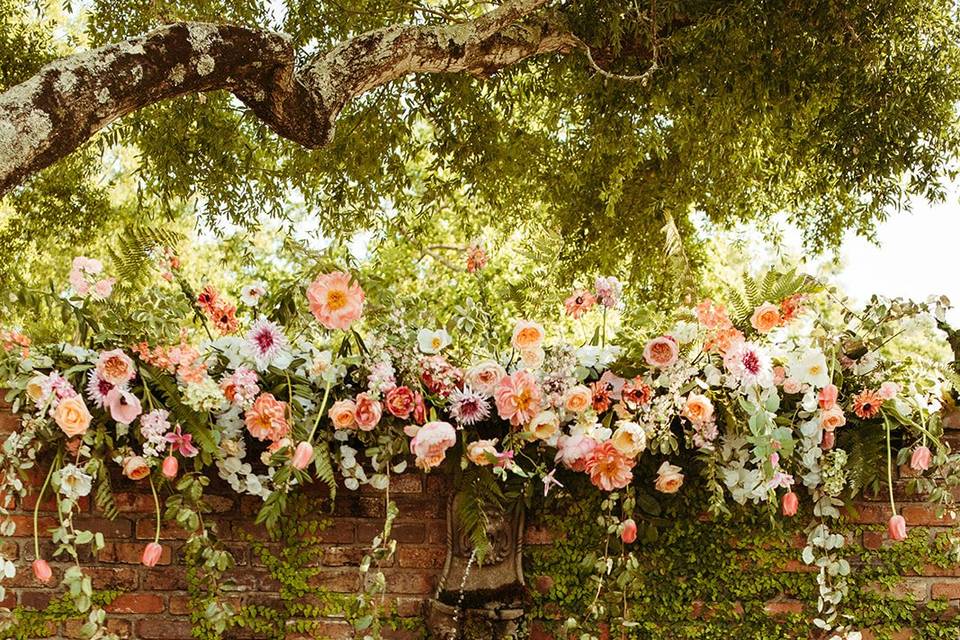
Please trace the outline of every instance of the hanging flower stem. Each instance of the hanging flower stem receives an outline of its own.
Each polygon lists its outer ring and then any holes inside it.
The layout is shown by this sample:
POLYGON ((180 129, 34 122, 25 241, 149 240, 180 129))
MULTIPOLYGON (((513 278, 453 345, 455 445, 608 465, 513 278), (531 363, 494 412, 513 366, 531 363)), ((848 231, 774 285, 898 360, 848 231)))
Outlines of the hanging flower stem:
POLYGON ((888 488, 890 501, 893 515, 897 515, 896 507, 893 488, 893 469, 891 438, 891 430, 889 418, 884 415, 884 421, 886 433, 887 465, 887 470, 888 488))
POLYGON ((54 471, 58 466, 61 458, 61 454, 58 450, 57 456, 51 464, 44 482, 38 495, 33 514, 33 530, 35 558, 40 559, 39 547, 38 520, 39 510, 43 497, 52 477, 54 471))
POLYGON ((161 515, 159 499, 153 480, 152 475, 149 475, 148 478, 154 501, 155 507, 156 524, 155 529, 154 543, 158 543, 161 529, 161 515))

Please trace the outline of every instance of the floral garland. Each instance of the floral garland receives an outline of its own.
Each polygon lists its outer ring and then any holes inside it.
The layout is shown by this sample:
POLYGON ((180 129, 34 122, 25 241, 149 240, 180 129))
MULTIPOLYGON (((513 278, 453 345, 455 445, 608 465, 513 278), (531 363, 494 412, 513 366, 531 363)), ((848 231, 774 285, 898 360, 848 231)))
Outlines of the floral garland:
MULTIPOLYGON (((891 486, 896 453, 931 481, 925 491, 947 506, 951 492, 930 490, 955 468, 939 422, 940 400, 948 385, 946 373, 932 366, 886 359, 881 347, 908 323, 927 322, 944 311, 940 304, 908 305, 877 300, 861 314, 844 310, 839 321, 817 311, 829 302, 812 279, 772 271, 756 282, 784 295, 752 304, 738 296, 735 312, 709 299, 679 313, 669 330, 646 340, 634 353, 615 344, 613 316, 622 305, 622 287, 615 277, 599 277, 591 289, 576 289, 562 304, 569 323, 596 324, 593 340, 549 339, 543 325, 523 318, 515 321, 508 345, 457 346, 447 329, 383 325, 361 338, 366 301, 362 286, 344 271, 312 277, 304 290, 307 310, 285 329, 261 310, 269 296, 264 282, 243 288, 241 307, 210 286, 195 295, 179 274, 176 258, 166 255, 164 277, 188 294, 194 318, 186 319, 175 342, 119 344, 102 335, 83 344, 34 345, 19 331, 0 333, 0 378, 24 426, 5 440, 0 459, 0 493, 7 495, 0 532, 12 533, 7 508, 31 489, 20 478, 42 458, 52 461, 40 494, 56 493, 61 525, 53 534, 56 552, 77 559, 77 545, 103 546, 102 535, 75 529, 71 517, 78 501, 108 479, 107 465, 117 464, 128 479, 148 483, 157 502, 157 536, 143 549, 142 564, 153 567, 161 556, 159 486, 200 491, 198 482, 178 482, 178 478, 211 466, 233 490, 264 499, 258 523, 282 518, 283 495, 317 479, 353 490, 365 483, 388 491, 390 474, 404 472, 409 454, 424 472, 448 463, 560 494, 569 474, 585 474, 598 491, 615 492, 648 485, 662 494, 675 494, 698 468, 712 493, 711 511, 724 512, 728 504, 777 504, 784 518, 798 513, 797 485, 805 486, 815 505, 803 561, 818 566, 821 597, 817 626, 854 639, 857 633, 837 622, 849 565, 838 553, 844 539, 826 521, 839 516, 847 483, 845 432, 882 434, 887 459, 869 461, 886 469, 891 502, 890 539, 904 540, 908 525, 897 511, 891 486), (656 477, 638 477, 634 467, 646 456, 658 461, 656 477), (676 465, 681 448, 696 452, 698 467, 676 465)), ((93 314, 115 287, 98 260, 76 258, 65 299, 78 314, 93 314)), ((615 516, 616 493, 610 493, 609 531, 626 547, 637 539, 632 493, 615 516)), ((63 580, 96 625, 103 614, 90 604, 90 582, 77 562, 63 580)), ((186 498, 168 505, 168 517, 207 540, 208 532, 186 498)), ((33 571, 39 582, 50 582, 53 572, 36 544, 33 571)), ((468 270, 478 278, 487 260, 481 248, 470 248, 468 270)), ((0 573, 11 578, 17 568, 12 561, 0 558, 0 573)), ((110 501, 97 489, 98 504, 110 501)), ((609 555, 600 572, 610 572, 609 555)))

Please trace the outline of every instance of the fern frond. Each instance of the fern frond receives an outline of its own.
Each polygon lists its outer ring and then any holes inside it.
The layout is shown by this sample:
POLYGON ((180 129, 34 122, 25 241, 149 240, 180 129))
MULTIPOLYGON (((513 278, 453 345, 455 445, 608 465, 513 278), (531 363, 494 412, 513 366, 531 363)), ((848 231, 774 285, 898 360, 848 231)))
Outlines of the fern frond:
POLYGON ((97 508, 106 517, 111 520, 116 519, 119 513, 116 506, 110 478, 110 474, 106 466, 101 464, 98 468, 96 480, 97 484, 94 496, 94 501, 97 508))
POLYGON ((332 509, 336 497, 337 489, 337 483, 330 452, 327 442, 321 440, 315 448, 315 467, 317 472, 317 476, 328 486, 330 493, 330 504, 332 509))
POLYGON ((151 258, 154 251, 160 248, 176 248, 184 239, 184 235, 166 228, 141 225, 132 225, 125 228, 117 237, 114 243, 108 249, 114 264, 116 274, 122 283, 135 283, 143 279, 147 271, 146 267, 151 258))

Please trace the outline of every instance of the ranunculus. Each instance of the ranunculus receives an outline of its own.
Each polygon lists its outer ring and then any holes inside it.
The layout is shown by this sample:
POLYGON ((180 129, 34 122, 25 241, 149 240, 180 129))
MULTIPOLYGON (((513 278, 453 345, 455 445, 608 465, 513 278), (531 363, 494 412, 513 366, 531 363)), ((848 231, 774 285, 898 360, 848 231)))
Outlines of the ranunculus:
POLYGON ((836 404, 839 391, 836 385, 831 383, 823 387, 820 391, 818 397, 818 402, 821 409, 826 410, 832 409, 836 404))
POLYGON ((799 393, 801 389, 801 385, 800 381, 795 378, 791 377, 783 380, 783 389, 785 393, 790 394, 795 394, 799 393))
POLYGON ((684 478, 681 467, 673 465, 666 461, 658 468, 657 477, 655 483, 655 488, 662 493, 672 494, 677 492, 683 484, 684 478))
POLYGON ((645 347, 643 353, 644 358, 648 365, 657 368, 666 368, 674 364, 677 360, 679 355, 679 351, 677 343, 671 336, 660 336, 648 342, 645 347))
POLYGON ((423 427, 406 427, 405 432, 414 434, 410 444, 411 452, 415 455, 417 466, 424 470, 428 470, 437 466, 444 460, 446 450, 456 443, 456 432, 450 424, 442 421, 435 421, 426 423, 423 427))
POLYGON ((170 455, 164 458, 162 465, 162 472, 165 478, 172 480, 175 479, 178 473, 179 467, 178 459, 174 456, 170 455))
POLYGON ((930 466, 932 455, 930 450, 926 445, 917 446, 912 453, 910 461, 910 468, 916 471, 926 471, 930 466))
POLYGON ((32 564, 33 572, 37 580, 44 584, 49 583, 52 578, 52 569, 46 560, 38 558, 32 564))
POLYGON ((123 461, 123 474, 128 478, 135 481, 143 479, 149 475, 150 469, 145 459, 140 456, 127 456, 123 461))
POLYGON ((328 329, 348 329, 362 314, 365 295, 358 283, 352 282, 350 274, 342 272, 333 272, 321 275, 307 288, 307 295, 311 312, 320 323, 328 329))
POLYGON ((766 302, 756 308, 750 319, 751 326, 760 333, 767 333, 780 324, 781 319, 779 306, 766 302))
POLYGON ((513 348, 520 352, 540 348, 545 338, 545 332, 543 327, 539 323, 523 320, 518 320, 515 326, 512 337, 512 344, 513 348))
POLYGON ((502 378, 496 389, 495 398, 498 412, 501 418, 508 420, 515 427, 527 424, 541 409, 541 393, 536 380, 531 373, 521 370, 502 378))
POLYGON ((900 388, 897 383, 890 381, 885 381, 880 386, 878 394, 882 399, 887 400, 895 398, 899 392, 900 388))
POLYGON ((385 396, 385 407, 390 414, 398 418, 404 419, 408 419, 414 410, 416 402, 416 398, 414 393, 408 386, 398 386, 387 392, 385 396))
POLYGON ((622 523, 621 538, 622 542, 626 544, 631 544, 637 539, 637 527, 635 521, 631 518, 626 520, 622 523))
POLYGON ((90 424, 92 417, 83 401, 79 396, 62 399, 57 405, 53 413, 54 420, 61 429, 68 437, 72 437, 85 434, 90 424))
POLYGON ((150 542, 145 546, 141 560, 143 565, 149 567, 154 567, 160 560, 162 556, 163 550, 162 546, 156 542, 150 542))
POLYGON ((356 406, 354 414, 357 426, 363 431, 370 431, 374 429, 380 421, 382 414, 382 410, 380 402, 366 393, 359 393, 356 398, 356 406))
POLYGON ((798 496, 793 491, 789 491, 782 497, 782 514, 787 517, 792 517, 797 513, 798 507, 798 496))
POLYGON ((334 403, 332 407, 328 410, 328 415, 336 429, 340 430, 347 429, 351 429, 356 427, 356 420, 355 415, 356 409, 356 405, 354 401, 347 399, 343 399, 334 403))
POLYGON ((891 540, 898 541, 906 540, 907 532, 906 521, 902 515, 893 515, 888 522, 888 533, 891 540))
POLYGON ((129 425, 142 413, 142 407, 138 398, 128 391, 120 387, 114 387, 107 395, 105 400, 110 412, 112 418, 119 423, 129 425))
POLYGON ((495 393, 496 387, 500 380, 506 376, 506 372, 504 368, 496 362, 491 360, 487 360, 479 363, 471 367, 466 371, 465 378, 466 384, 472 389, 491 397, 495 393))
POLYGON ((597 445, 596 440, 581 433, 571 435, 562 435, 558 438, 557 451, 555 458, 555 462, 561 462, 569 468, 575 471, 584 471, 588 457, 597 445))
POLYGON ((467 457, 471 462, 480 466, 486 466, 493 463, 498 452, 495 446, 497 441, 494 439, 485 439, 472 442, 467 445, 467 457))
POLYGON ((313 458, 313 446, 308 442, 304 441, 299 443, 296 448, 291 461, 291 466, 296 469, 301 470, 305 469, 309 464, 313 458))
POLYGON ((695 425, 703 425, 713 420, 714 414, 714 407, 709 398, 704 395, 695 393, 690 393, 686 399, 684 406, 681 414, 689 420, 695 425))
POLYGON ((611 491, 625 487, 633 480, 632 468, 635 462, 623 454, 608 440, 597 445, 586 460, 586 471, 590 476, 592 484, 605 491, 611 491))
POLYGON ((633 421, 618 421, 616 430, 613 434, 610 441, 622 454, 630 458, 634 458, 646 449, 647 442, 646 433, 642 426, 633 421))
POLYGON ((555 412, 547 410, 539 413, 529 422, 528 429, 536 440, 548 440, 554 436, 559 430, 559 418, 555 412))
POLYGON ((838 427, 845 425, 846 420, 842 410, 839 406, 834 406, 829 409, 821 411, 820 422, 821 428, 826 432, 832 432, 838 427))
POLYGON ((563 403, 564 409, 572 413, 581 413, 591 408, 593 395, 591 389, 584 385, 578 385, 568 389, 563 398, 563 403))
POLYGON ((115 349, 110 351, 102 352, 99 356, 95 366, 98 375, 103 379, 115 385, 124 385, 136 376, 133 360, 120 349, 115 349))

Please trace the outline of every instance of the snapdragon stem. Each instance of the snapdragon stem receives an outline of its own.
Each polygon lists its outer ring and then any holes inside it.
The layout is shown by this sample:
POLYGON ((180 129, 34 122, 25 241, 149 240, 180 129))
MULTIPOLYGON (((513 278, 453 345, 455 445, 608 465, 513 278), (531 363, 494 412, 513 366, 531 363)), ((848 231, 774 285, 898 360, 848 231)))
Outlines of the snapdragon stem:
POLYGON ((44 482, 38 495, 33 514, 33 526, 35 558, 40 559, 39 547, 38 520, 39 508, 45 492, 50 482, 52 475, 60 460, 60 451, 51 464, 44 482))
POLYGON ((893 484, 892 459, 891 436, 891 432, 889 419, 885 415, 884 420, 886 432, 887 461, 888 491, 893 515, 897 514, 894 495, 893 484))
POLYGON ((154 543, 158 543, 161 529, 161 519, 160 506, 158 496, 151 474, 148 477, 155 505, 156 524, 155 531, 154 543))

